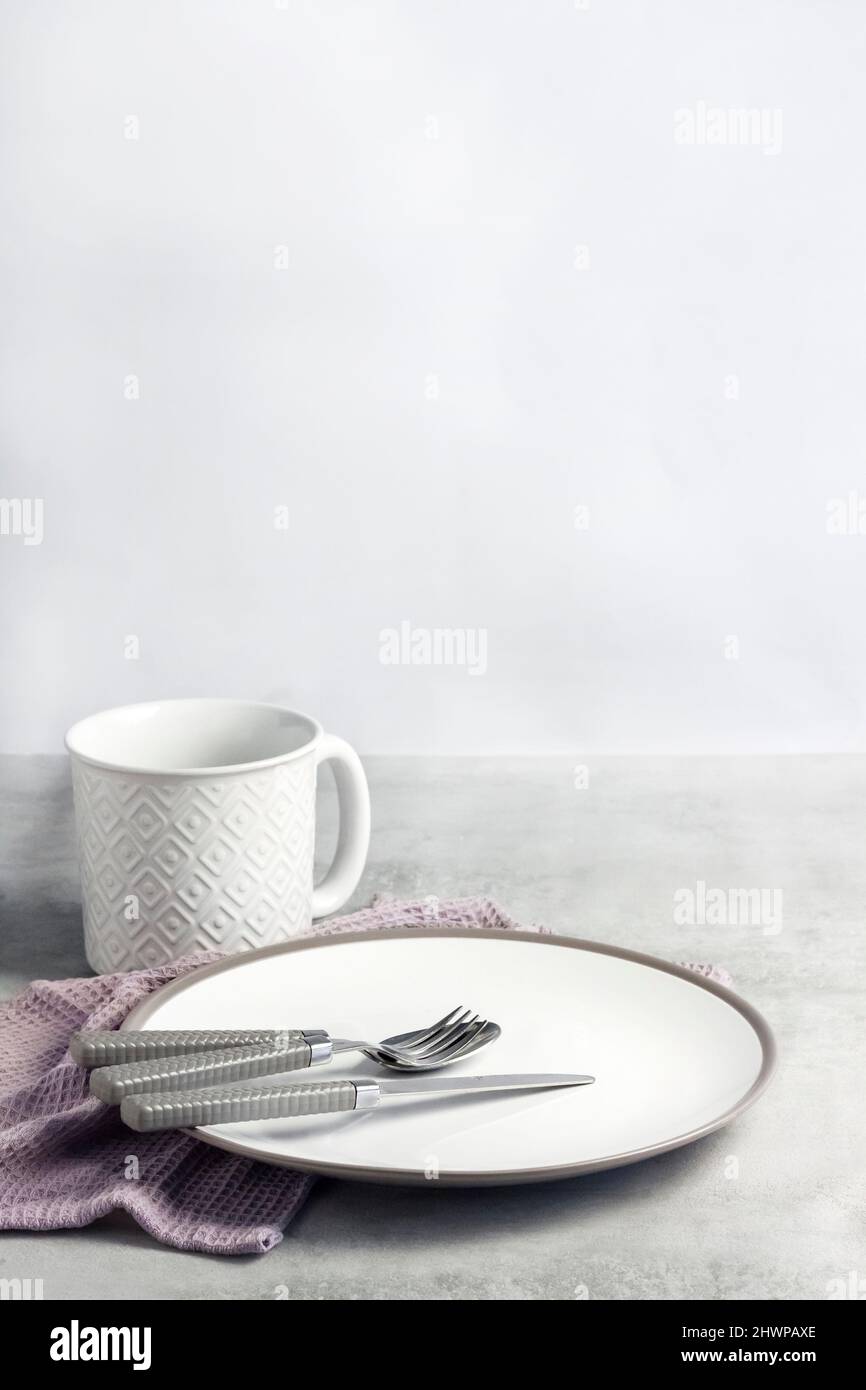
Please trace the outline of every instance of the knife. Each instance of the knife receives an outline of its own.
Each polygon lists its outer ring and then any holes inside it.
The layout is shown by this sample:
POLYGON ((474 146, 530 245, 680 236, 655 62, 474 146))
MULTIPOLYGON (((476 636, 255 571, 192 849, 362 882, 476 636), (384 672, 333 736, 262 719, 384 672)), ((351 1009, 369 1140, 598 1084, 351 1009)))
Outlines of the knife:
POLYGON ((371 1080, 367 1078, 269 1087, 245 1086, 235 1088, 215 1087, 194 1091, 131 1095, 124 1098, 120 1106, 121 1118, 131 1129, 142 1132, 216 1124, 230 1124, 258 1120, 372 1109, 384 1100, 406 1096, 435 1096, 548 1089, 586 1085, 595 1082, 593 1076, 576 1074, 513 1074, 507 1075, 410 1078, 371 1080))

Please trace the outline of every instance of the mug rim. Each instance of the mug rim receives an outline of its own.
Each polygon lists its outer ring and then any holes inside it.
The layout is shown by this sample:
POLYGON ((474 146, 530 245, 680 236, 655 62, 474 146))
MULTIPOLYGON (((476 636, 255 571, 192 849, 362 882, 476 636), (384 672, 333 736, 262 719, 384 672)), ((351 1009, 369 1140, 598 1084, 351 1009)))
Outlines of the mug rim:
POLYGON ((275 703, 227 697, 179 697, 138 702, 105 708, 77 720, 65 733, 64 744, 70 756, 88 765, 110 771, 148 777, 217 777, 237 773, 254 772, 284 764, 309 754, 325 735, 322 725, 311 716, 290 707, 275 703), (111 715, 162 706, 178 707, 184 705, 235 707, 247 710, 264 710, 293 716, 310 726, 310 737, 298 748, 266 758, 239 763, 181 767, 146 766, 93 756, 75 745, 84 727, 111 715))

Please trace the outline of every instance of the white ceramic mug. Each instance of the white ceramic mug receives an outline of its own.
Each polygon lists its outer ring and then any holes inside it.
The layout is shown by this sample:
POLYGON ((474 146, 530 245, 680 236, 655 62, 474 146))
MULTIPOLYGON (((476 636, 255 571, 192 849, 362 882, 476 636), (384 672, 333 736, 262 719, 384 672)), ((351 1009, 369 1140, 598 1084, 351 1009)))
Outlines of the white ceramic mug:
POLYGON ((184 699, 125 706, 85 718, 71 728, 65 740, 71 759, 81 874, 86 957, 97 973, 155 966, 200 949, 239 951, 277 942, 309 931, 313 919, 336 911, 350 897, 362 874, 369 846, 370 806, 366 779, 359 757, 345 741, 325 733, 314 719, 278 706, 223 699, 184 699), (320 885, 313 884, 317 767, 326 760, 333 764, 339 798, 340 830, 334 862, 320 885))

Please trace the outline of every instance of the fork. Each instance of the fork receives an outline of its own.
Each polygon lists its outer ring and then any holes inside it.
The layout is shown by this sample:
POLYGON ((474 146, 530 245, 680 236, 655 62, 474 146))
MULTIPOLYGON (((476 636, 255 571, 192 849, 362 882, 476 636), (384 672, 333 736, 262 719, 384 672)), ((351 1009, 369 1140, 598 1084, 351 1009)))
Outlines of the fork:
POLYGON ((141 1048, 159 1049, 161 1054, 130 1063, 98 1067, 91 1075, 90 1092, 107 1103, 118 1104, 129 1095, 184 1090, 243 1081, 326 1063, 335 1055, 356 1049, 386 1068, 399 1071, 425 1071, 448 1065, 490 1044, 501 1034, 498 1025, 456 1008, 431 1026, 388 1038, 379 1043, 331 1038, 324 1031, 288 1032, 265 1030, 244 1045, 214 1046, 223 1037, 236 1043, 239 1033, 108 1033, 94 1043, 96 1035, 78 1034, 70 1047, 76 1060, 95 1059, 116 1055, 115 1045, 128 1038, 131 1054, 141 1056, 141 1048), (196 1046, 206 1046, 206 1051, 191 1051, 196 1046))

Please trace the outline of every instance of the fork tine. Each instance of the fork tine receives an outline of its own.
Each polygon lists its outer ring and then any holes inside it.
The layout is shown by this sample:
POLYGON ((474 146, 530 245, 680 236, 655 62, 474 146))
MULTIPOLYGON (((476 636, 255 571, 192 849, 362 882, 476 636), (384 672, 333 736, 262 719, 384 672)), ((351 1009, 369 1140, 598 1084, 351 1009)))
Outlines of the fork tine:
POLYGON ((484 1020, 478 1019, 468 1031, 462 1032, 459 1038, 437 1048, 433 1048, 423 1053, 406 1054, 385 1048, 380 1049, 380 1053, 386 1053, 390 1059, 389 1064, 400 1070, 430 1069, 443 1066, 473 1052, 479 1046, 485 1046, 498 1036, 498 1029, 485 1039, 481 1036, 488 1027, 495 1028, 484 1020))
POLYGON ((428 1050, 441 1047, 448 1038, 458 1038, 473 1016, 469 1011, 464 1011, 451 1025, 436 1032, 431 1032, 426 1039, 418 1043, 411 1044, 408 1050, 416 1057, 424 1056, 428 1050))
POLYGON ((453 1009, 435 1023, 431 1023, 429 1029, 414 1029, 409 1033, 400 1033, 400 1047, 413 1047, 441 1029, 449 1026, 460 1012, 463 1005, 459 1004, 456 1009, 453 1009))
POLYGON ((423 1059, 424 1066, 443 1065, 453 1062, 487 1044, 494 1041, 499 1034, 494 1025, 487 1037, 483 1036, 489 1025, 486 1020, 479 1020, 477 1025, 458 1042, 455 1046, 451 1046, 440 1054, 435 1052, 423 1059))
POLYGON ((376 1045, 380 1050, 401 1055, 410 1053, 416 1048, 435 1036, 440 1036, 446 1028, 456 1021, 458 1015, 462 1016, 461 1011, 462 1005, 453 1010, 428 1028, 415 1030, 394 1036, 388 1040, 383 1040, 376 1045))
POLYGON ((402 1035, 399 1044, 401 1049, 406 1048, 413 1050, 422 1047, 431 1040, 440 1037, 467 1017, 470 1011, 461 1012, 462 1006, 459 1006, 427 1029, 419 1029, 414 1032, 402 1035))
MULTIPOLYGON (((432 1028, 417 1036, 427 1039, 419 1044, 408 1041, 412 1035, 402 1035, 389 1042, 383 1041, 377 1045, 379 1051, 404 1061, 410 1065, 421 1062, 428 1052, 442 1050, 446 1043, 446 1039, 458 1040, 462 1038, 466 1025, 466 1020, 474 1016, 470 1015, 470 1011, 465 1011, 449 1026, 432 1028)), ((454 1015, 446 1016, 445 1022, 454 1015)))
POLYGON ((470 1010, 465 1010, 460 1006, 426 1029, 401 1034, 365 1049, 368 1055, 397 1070, 421 1070, 442 1066, 493 1041, 500 1031, 496 1025, 491 1025, 470 1010), (482 1036, 488 1027, 491 1031, 486 1037, 482 1036))
POLYGON ((453 1054, 461 1050, 477 1036, 484 1028, 487 1021, 476 1017, 469 1024, 458 1033, 448 1037, 437 1047, 429 1050, 425 1055, 432 1053, 441 1053, 453 1054))
POLYGON ((473 1015, 469 1020, 459 1026, 451 1029, 439 1039, 434 1040, 416 1053, 419 1058, 426 1060, 433 1056, 446 1055, 451 1055, 462 1049, 474 1037, 485 1027, 486 1020, 479 1019, 478 1015, 473 1015))
MULTIPOLYGON (((471 1036, 467 1036, 463 1041, 460 1047, 450 1054, 453 1059, 463 1055, 465 1052, 474 1050, 474 1045, 477 1039, 481 1037, 488 1025, 487 1020, 481 1020, 478 1027, 472 1030, 471 1036)), ((494 1041, 498 1033, 492 1033, 488 1040, 490 1042, 494 1041)))

